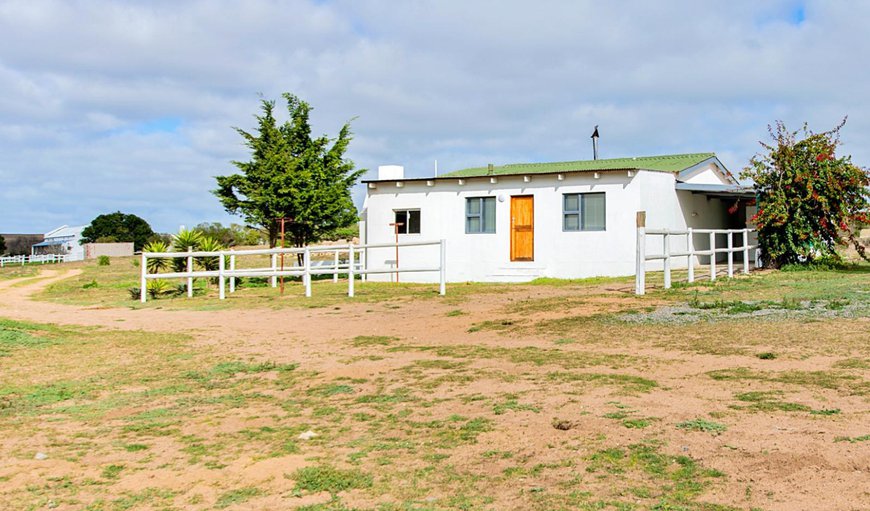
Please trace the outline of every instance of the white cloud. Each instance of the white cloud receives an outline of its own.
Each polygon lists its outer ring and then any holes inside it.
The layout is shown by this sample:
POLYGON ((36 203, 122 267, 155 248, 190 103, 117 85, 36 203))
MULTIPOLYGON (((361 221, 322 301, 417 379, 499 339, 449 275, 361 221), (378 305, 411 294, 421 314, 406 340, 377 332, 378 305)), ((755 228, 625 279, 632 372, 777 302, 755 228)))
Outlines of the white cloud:
POLYGON ((412 175, 431 174, 436 158, 442 170, 488 163, 589 158, 589 131, 601 124, 603 156, 713 150, 737 172, 756 150, 769 122, 780 118, 796 128, 805 121, 821 130, 832 126, 845 114, 851 114, 843 140, 859 164, 870 156, 862 143, 870 134, 870 108, 862 98, 870 72, 861 62, 870 49, 862 24, 870 13, 870 4, 859 2, 691 2, 457 1, 385 2, 276 0, 175 2, 39 1, 12 0, 0 4, 0 231, 43 231, 63 223, 86 223, 98 214, 118 210, 140 214, 162 231, 209 220, 230 221, 210 192, 216 175, 234 171, 229 161, 247 157, 233 126, 252 129, 261 91, 268 99, 290 90, 313 104, 315 131, 335 134, 342 123, 356 116, 350 155, 359 166, 372 169, 383 163, 404 163, 412 175))

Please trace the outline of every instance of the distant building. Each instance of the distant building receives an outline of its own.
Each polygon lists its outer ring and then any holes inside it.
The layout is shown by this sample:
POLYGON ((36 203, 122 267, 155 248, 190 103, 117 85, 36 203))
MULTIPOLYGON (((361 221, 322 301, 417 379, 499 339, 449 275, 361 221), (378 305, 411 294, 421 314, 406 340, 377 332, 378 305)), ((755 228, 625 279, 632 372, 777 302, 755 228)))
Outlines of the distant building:
POLYGON ((86 257, 84 248, 81 244, 82 236, 82 230, 87 226, 80 226, 72 227, 65 225, 45 234, 44 241, 34 244, 31 248, 31 255, 42 255, 46 254, 69 255, 68 260, 82 260, 86 257))

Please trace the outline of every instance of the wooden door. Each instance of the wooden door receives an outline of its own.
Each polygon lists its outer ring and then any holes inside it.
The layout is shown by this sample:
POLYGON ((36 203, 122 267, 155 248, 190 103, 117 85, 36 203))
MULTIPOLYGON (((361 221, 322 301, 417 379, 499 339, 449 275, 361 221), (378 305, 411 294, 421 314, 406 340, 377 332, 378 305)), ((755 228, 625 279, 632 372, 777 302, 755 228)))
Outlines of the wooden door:
POLYGON ((511 199, 511 261, 534 261, 534 196, 513 196, 511 199))

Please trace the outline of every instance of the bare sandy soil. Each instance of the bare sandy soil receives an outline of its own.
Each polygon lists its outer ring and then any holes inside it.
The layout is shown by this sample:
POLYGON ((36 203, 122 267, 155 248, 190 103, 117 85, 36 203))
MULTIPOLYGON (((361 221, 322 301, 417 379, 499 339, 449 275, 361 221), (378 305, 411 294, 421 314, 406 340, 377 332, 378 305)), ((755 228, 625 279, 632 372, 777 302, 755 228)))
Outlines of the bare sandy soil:
MULTIPOLYGON (((518 288, 515 292, 479 295, 458 306, 431 300, 381 304, 347 302, 335 307, 310 309, 198 311, 83 307, 36 301, 31 296, 49 284, 73 273, 47 269, 37 278, 0 281, 0 317, 30 322, 99 327, 106 330, 191 335, 185 352, 207 354, 209 360, 268 361, 275 364, 297 364, 300 375, 282 386, 280 371, 233 375, 236 384, 267 397, 228 408, 206 403, 175 421, 173 434, 130 437, 130 416, 175 406, 174 395, 111 408, 81 421, 63 414, 1 415, 0 499, 4 509, 292 509, 307 506, 316 509, 593 509, 650 509, 683 490, 686 503, 658 509, 870 510, 870 441, 854 441, 870 433, 867 369, 870 322, 865 318, 808 322, 754 322, 655 327, 583 321, 594 316, 658 302, 627 297, 622 285, 591 286, 568 297, 557 287, 518 288), (299 491, 298 469, 325 464, 358 469, 374 477, 372 486, 336 491, 299 491), (321 436, 281 455, 262 457, 261 445, 238 440, 241 432, 281 427, 315 430, 321 436), (728 427, 723 431, 679 430, 676 425, 699 418, 728 427), (711 473, 680 480, 681 456, 711 473), (756 401, 734 398, 750 392, 765 393, 775 405, 750 409, 756 401), (488 424, 470 439, 459 426, 478 416, 488 424), (220 452, 191 456, 189 437, 220 452), (626 380, 608 380, 609 375, 646 379, 654 385, 639 389, 626 380), (147 443, 147 455, 116 446, 147 443), (414 398, 406 401, 362 397, 395 396, 404 391, 414 398), (755 355, 766 350, 786 355, 768 361, 755 355), (116 477, 107 476, 107 466, 121 466, 116 477), (849 369, 841 369, 844 360, 859 360, 849 369), (34 459, 34 452, 48 452, 48 459, 34 459), (378 447, 407 441, 407 447, 378 447), (792 411, 778 402, 804 407, 792 411)), ((99 374, 99 367, 124 366, 127 348, 112 355, 117 360, 53 362, 47 365, 68 371, 64 380, 99 374)), ((0 356, 0 367, 35 385, 58 377, 49 367, 26 372, 0 356)), ((152 388, 148 382, 112 391, 130 393, 152 388)))

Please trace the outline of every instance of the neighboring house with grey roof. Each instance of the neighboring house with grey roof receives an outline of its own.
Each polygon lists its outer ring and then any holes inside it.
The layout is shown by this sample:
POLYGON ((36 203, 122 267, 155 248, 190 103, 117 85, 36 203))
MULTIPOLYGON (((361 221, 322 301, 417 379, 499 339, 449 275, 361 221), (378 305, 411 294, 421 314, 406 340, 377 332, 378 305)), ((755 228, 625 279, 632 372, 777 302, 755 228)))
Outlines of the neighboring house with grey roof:
POLYGON ((31 255, 42 255, 47 254, 64 255, 68 256, 67 260, 83 260, 85 256, 85 250, 81 243, 82 239, 82 230, 87 226, 76 226, 72 227, 64 225, 45 234, 42 242, 32 245, 31 251, 31 255))
MULTIPOLYGON (((367 244, 394 243, 398 222, 399 240, 447 240, 447 281, 526 281, 541 277, 568 278, 629 275, 635 273, 636 211, 646 211, 646 225, 652 228, 743 228, 754 213, 754 193, 751 187, 741 186, 713 152, 657 156, 549 163, 515 164, 464 169, 429 178, 405 178, 403 166, 380 166, 377 179, 365 180, 367 191, 360 227, 361 240, 367 244)), ((438 261, 437 247, 408 247, 400 250, 400 267, 427 267, 438 261)), ((390 268, 395 266, 395 249, 367 249, 365 255, 366 268, 390 268)), ((402 274, 402 281, 438 281, 437 273, 402 274)), ((700 238, 694 245, 699 251, 708 248, 700 238)))

